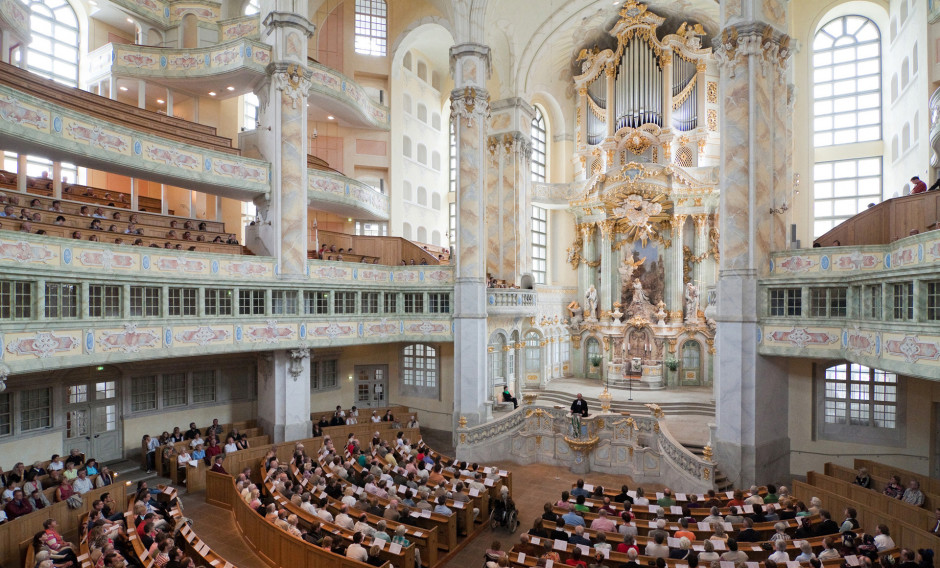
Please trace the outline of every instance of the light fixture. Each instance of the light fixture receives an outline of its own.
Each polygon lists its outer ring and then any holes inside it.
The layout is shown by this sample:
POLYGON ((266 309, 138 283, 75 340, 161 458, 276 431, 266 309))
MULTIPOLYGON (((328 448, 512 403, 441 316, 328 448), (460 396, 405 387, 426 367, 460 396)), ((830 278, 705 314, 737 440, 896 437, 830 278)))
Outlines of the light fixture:
POLYGON ((333 115, 329 115, 327 116, 328 120, 334 120, 334 116, 333 115))
POLYGON ((128 88, 124 86, 120 86, 119 89, 119 90, 124 92, 128 91, 128 88))
POLYGON ((131 18, 126 18, 126 21, 129 23, 133 24, 135 23, 133 19, 131 18))
POLYGON ((216 96, 217 93, 213 91, 210 91, 208 94, 211 96, 216 96))
POLYGON ((229 91, 233 91, 235 90, 234 86, 228 86, 227 89, 229 91))
POLYGON ((163 104, 166 102, 162 99, 158 99, 155 101, 159 104, 163 104))
POLYGON ((351 218, 347 218, 348 223, 349 222, 352 222, 352 219, 351 218))

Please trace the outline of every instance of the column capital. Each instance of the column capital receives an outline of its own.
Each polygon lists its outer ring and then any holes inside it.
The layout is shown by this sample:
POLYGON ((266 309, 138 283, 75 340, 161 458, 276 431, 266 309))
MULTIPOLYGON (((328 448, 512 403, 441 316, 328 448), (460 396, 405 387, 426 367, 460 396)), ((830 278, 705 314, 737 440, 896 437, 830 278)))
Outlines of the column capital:
POLYGON ((490 101, 488 92, 484 89, 467 86, 463 88, 454 89, 451 93, 451 116, 452 120, 464 119, 469 127, 473 125, 475 119, 483 119, 484 121, 490 116, 490 101))
POLYGON ((580 223, 577 227, 581 234, 583 239, 587 240, 591 238, 594 234, 596 229, 596 225, 590 221, 585 223, 580 223))
POLYGON ((745 64, 751 56, 757 57, 763 74, 770 68, 774 70, 781 81, 785 76, 792 53, 790 36, 777 30, 771 25, 760 22, 747 22, 730 25, 723 29, 720 37, 713 40, 714 52, 720 68, 729 72, 730 76, 734 78, 736 67, 740 64, 745 64))
POLYGON ((708 215, 704 213, 700 214, 693 214, 691 215, 696 228, 696 229, 701 230, 706 227, 708 219, 708 215))
POLYGON ((609 219, 599 222, 598 225, 600 228, 603 239, 610 239, 613 233, 617 221, 613 219, 609 219))
POLYGON ((311 72, 307 67, 296 64, 291 64, 280 62, 270 63, 267 69, 270 75, 276 89, 283 92, 291 101, 291 107, 296 109, 298 101, 302 103, 304 98, 306 97, 311 86, 311 72))
POLYGON ((264 35, 268 36, 277 28, 289 27, 301 31, 308 38, 313 36, 315 32, 316 26, 301 14, 290 12, 272 11, 266 15, 262 23, 265 28, 264 35))
POLYGON ((491 59, 490 48, 485 45, 473 43, 464 43, 450 47, 449 51, 450 61, 450 73, 457 87, 471 86, 484 87, 491 74, 491 59))
POLYGON ((673 214, 673 228, 678 232, 682 230, 684 223, 689 216, 686 214, 673 214))

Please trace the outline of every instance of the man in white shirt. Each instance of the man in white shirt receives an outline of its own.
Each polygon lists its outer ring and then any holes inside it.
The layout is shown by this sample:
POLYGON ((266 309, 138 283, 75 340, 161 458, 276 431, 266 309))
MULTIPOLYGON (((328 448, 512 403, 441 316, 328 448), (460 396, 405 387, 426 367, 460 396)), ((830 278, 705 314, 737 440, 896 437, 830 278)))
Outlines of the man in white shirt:
POLYGON ((887 526, 883 524, 879 524, 876 528, 876 534, 874 538, 874 542, 876 547, 879 552, 890 549, 895 548, 895 543, 889 534, 889 530, 887 526))
POLYGON ((750 491, 750 496, 745 500, 745 504, 758 505, 764 506, 764 502, 763 498, 759 495, 757 486, 751 486, 750 491))
POLYGON ((657 533, 652 541, 648 543, 645 552, 646 555, 654 558, 669 558, 669 548, 665 543, 665 539, 660 531, 657 533))
POLYGON ((201 435, 197 433, 190 443, 191 448, 196 448, 200 444, 204 446, 207 445, 201 435))
POLYGON ((375 534, 375 529, 368 524, 368 518, 366 513, 362 513, 359 517, 353 528, 354 532, 361 533, 365 536, 371 537, 375 534))
POLYGON ((351 531, 355 524, 352 518, 348 515, 348 511, 349 507, 344 504, 341 508, 339 514, 335 518, 335 523, 351 531))
POLYGON ((786 564, 790 559, 786 551, 787 547, 787 541, 782 539, 774 541, 774 548, 775 552, 770 555, 769 559, 774 561, 779 565, 786 564))
POLYGON ((363 537, 362 533, 356 532, 353 537, 353 543, 348 546, 345 553, 346 557, 363 562, 368 562, 368 550, 361 545, 363 537))
POLYGON ((87 470, 83 468, 79 470, 78 475, 73 484, 74 491, 79 494, 85 494, 93 489, 93 483, 87 476, 87 470))

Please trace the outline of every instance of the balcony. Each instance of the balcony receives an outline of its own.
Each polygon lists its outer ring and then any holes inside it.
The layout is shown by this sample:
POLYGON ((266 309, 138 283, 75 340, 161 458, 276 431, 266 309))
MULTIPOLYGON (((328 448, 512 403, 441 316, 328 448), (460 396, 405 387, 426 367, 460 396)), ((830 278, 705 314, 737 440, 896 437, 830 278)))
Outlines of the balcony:
POLYGON ((930 231, 898 240, 890 244, 817 248, 772 253, 770 276, 761 281, 759 295, 761 306, 759 352, 764 355, 824 359, 841 359, 902 374, 936 380, 940 373, 940 231, 930 231))
POLYGON ((933 151, 933 156, 930 163, 934 167, 940 167, 940 86, 931 94, 928 104, 930 115, 930 144, 933 151))
POLYGON ((537 293, 533 290, 488 288, 487 291, 487 311, 488 315, 500 315, 533 316, 537 314, 537 293))
POLYGON ((16 316, 0 321, 0 358, 15 374, 87 365, 225 353, 409 341, 452 342, 451 312, 453 289, 453 266, 384 266, 341 262, 309 261, 309 279, 303 283, 278 281, 274 258, 177 251, 105 244, 0 230, 0 280, 19 282, 16 316), (46 290, 57 290, 70 285, 71 310, 56 295, 56 302, 46 300, 46 290), (92 294, 101 294, 93 303, 92 294))
POLYGON ((365 220, 374 220, 387 221, 389 217, 389 196, 379 192, 370 186, 359 181, 345 176, 338 172, 328 170, 308 168, 308 206, 342 216, 365 220))

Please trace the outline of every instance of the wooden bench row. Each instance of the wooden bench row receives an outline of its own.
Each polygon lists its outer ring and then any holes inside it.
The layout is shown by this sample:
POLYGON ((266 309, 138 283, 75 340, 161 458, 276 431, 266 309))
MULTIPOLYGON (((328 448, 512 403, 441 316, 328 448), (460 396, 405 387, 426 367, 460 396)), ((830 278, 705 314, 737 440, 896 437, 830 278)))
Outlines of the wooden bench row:
MULTIPOLYGON (((232 511, 236 525, 247 545, 267 564, 273 568, 288 566, 295 568, 367 568, 368 564, 337 555, 289 534, 269 522, 249 507, 236 491, 234 479, 230 476, 208 471, 206 489, 206 502, 232 511)), ((391 568, 391 564, 387 562, 378 568, 391 568)))
MULTIPOLYGON (((421 552, 422 562, 432 567, 437 563, 438 555, 438 532, 436 527, 419 527, 382 518, 350 506, 347 513, 354 518, 358 518, 362 513, 366 514, 370 525, 374 526, 380 520, 385 520, 390 534, 400 525, 406 526, 406 538, 412 542, 421 552)), ((307 479, 302 478, 296 463, 290 463, 292 477, 299 482, 305 491, 313 491, 314 497, 327 499, 329 504, 327 508, 334 517, 340 512, 342 504, 340 500, 330 497, 324 493, 317 494, 307 479)), ((301 513, 309 520, 313 520, 308 512, 301 509, 301 513)))
POLYGON ((894 475, 900 476, 905 487, 909 480, 915 480, 919 482, 921 491, 926 495, 924 507, 928 509, 933 509, 940 506, 940 480, 907 470, 897 468, 869 460, 855 459, 854 464, 856 469, 865 467, 874 480, 878 479, 881 483, 878 490, 883 490, 884 482, 894 475))
MULTIPOLYGON (((102 204, 91 204, 80 199, 74 199, 70 194, 67 198, 64 194, 62 199, 58 199, 64 211, 78 215, 82 206, 101 207, 109 218, 117 212, 129 219, 131 215, 137 214, 138 225, 142 227, 146 226, 157 227, 168 229, 173 221, 177 222, 181 230, 186 221, 192 221, 198 228, 198 224, 204 222, 207 226, 207 232, 220 233, 225 233, 224 222, 160 214, 159 208, 152 212, 130 212, 120 207, 113 207, 102 204)), ((38 194, 31 191, 25 194, 18 192, 14 186, 0 182, 0 194, 7 198, 14 198, 17 202, 16 209, 18 214, 20 208, 27 207, 33 199, 39 199, 42 208, 50 214, 56 214, 48 210, 56 199, 43 192, 38 194)))
POLYGON ((152 134, 159 137, 234 155, 240 154, 240 150, 233 148, 231 139, 217 135, 216 128, 159 113, 143 109, 72 87, 64 86, 50 79, 46 79, 11 64, 0 63, 0 84, 38 98, 76 111, 91 120, 103 120, 138 131, 152 134))
MULTIPOLYGON (((75 200, 89 205, 114 207, 126 210, 131 208, 130 195, 122 192, 114 191, 74 183, 62 182, 62 194, 63 198, 75 200)), ((48 196, 54 196, 54 179, 28 176, 26 186, 27 193, 48 196)), ((138 207, 158 212, 162 210, 162 203, 160 199, 138 195, 138 207)), ((0 181, 17 189, 18 173, 0 169, 0 181)))
MULTIPOLYGON (((262 433, 255 420, 248 420, 238 422, 219 425, 222 429, 221 444, 224 445, 224 437, 230 432, 236 429, 241 433, 249 437, 257 436, 262 433)), ((162 462, 159 455, 163 448, 162 446, 157 450, 156 469, 160 476, 166 477, 162 467, 162 462)), ((142 440, 141 445, 141 465, 145 470, 147 466, 146 457, 147 451, 147 447, 142 440)), ((184 444, 190 441, 185 441, 174 444, 174 449, 179 449, 184 444)), ((200 432, 204 433, 212 426, 210 425, 200 429, 200 432)), ((151 438, 158 439, 163 433, 155 435, 151 434, 151 438)))
MULTIPOLYGON (((266 479, 264 486, 268 494, 272 497, 279 508, 285 509, 291 514, 297 515, 301 526, 309 531, 313 522, 319 522, 323 531, 331 534, 334 540, 339 540, 347 546, 353 542, 354 532, 334 523, 328 522, 318 517, 312 519, 307 511, 295 505, 275 490, 273 481, 267 479, 267 472, 261 463, 261 474, 266 479)), ((382 547, 381 557, 396 566, 409 567, 414 566, 415 554, 415 544, 413 543, 406 547, 389 547, 387 543, 380 543, 382 547)), ((366 537, 361 544, 367 548, 379 540, 366 537)))
MULTIPOLYGON (((240 255, 243 251, 240 245, 232 245, 204 242, 197 242, 114 233, 103 231, 87 230, 80 230, 81 239, 76 239, 72 237, 74 231, 78 229, 46 223, 30 222, 31 226, 30 234, 35 234, 66 239, 74 241, 95 242, 124 246, 132 246, 137 239, 142 240, 142 246, 146 248, 156 248, 167 250, 216 253, 221 254, 240 255), (170 242, 174 249, 165 249, 164 244, 170 242), (98 241, 89 240, 92 235, 98 236, 98 241), (116 241, 121 238, 120 244, 116 241)), ((15 233, 26 232, 21 230, 22 224, 28 222, 17 219, 0 218, 0 230, 15 233)))
MULTIPOLYGON (((417 412, 411 412, 408 406, 397 405, 393 406, 389 406, 370 408, 365 407, 357 408, 359 415, 357 421, 357 425, 374 424, 377 426, 383 423, 371 423, 372 412, 375 411, 379 417, 384 416, 387 411, 391 410, 395 419, 404 425, 412 414, 417 415, 417 412)), ((335 410, 332 411, 323 411, 311 412, 310 416, 312 423, 317 423, 322 417, 328 421, 333 418, 335 410)), ((351 408, 342 409, 348 418, 351 408)))

